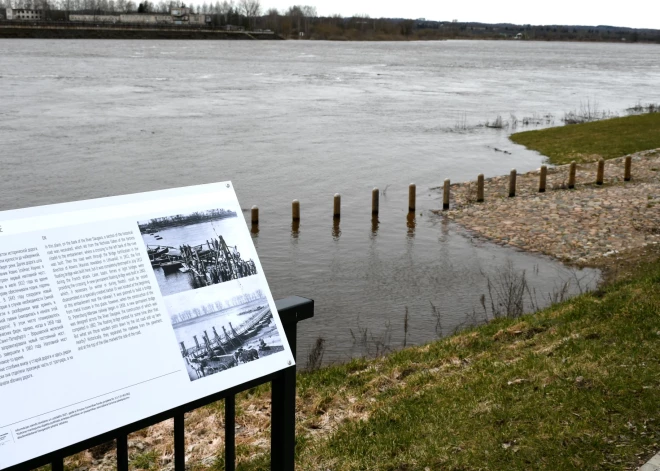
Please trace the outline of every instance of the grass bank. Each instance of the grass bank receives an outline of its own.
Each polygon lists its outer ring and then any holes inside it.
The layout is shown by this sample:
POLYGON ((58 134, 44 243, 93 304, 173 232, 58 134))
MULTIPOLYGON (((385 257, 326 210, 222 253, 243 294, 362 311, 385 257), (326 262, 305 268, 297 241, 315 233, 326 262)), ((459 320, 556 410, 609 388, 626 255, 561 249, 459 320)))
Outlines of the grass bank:
MULTIPOLYGON (((375 360, 360 360, 299 375, 297 469, 306 470, 576 470, 613 470, 634 469, 660 450, 660 262, 639 267, 635 275, 605 287, 602 291, 583 295, 530 316, 514 319, 502 319, 421 347, 409 348, 375 360)), ((241 470, 268 469, 268 453, 244 443, 239 449, 241 470)), ((260 398, 267 397, 267 390, 257 390, 240 398, 243 427, 249 422, 248 406, 259 409, 260 398)), ((222 470, 222 460, 211 466, 222 470)))
POLYGON ((506 470, 633 469, 659 449, 660 434, 660 264, 646 266, 635 278, 610 286, 602 292, 585 295, 534 315, 515 320, 501 320, 424 347, 408 349, 376 361, 358 361, 302 376, 299 386, 300 402, 317 404, 305 425, 313 429, 327 411, 355 410, 359 417, 343 421, 328 438, 309 445, 301 444, 299 458, 300 469, 365 470, 369 469, 398 470, 428 469, 459 470, 475 469, 506 470))
POLYGON ((550 163, 558 165, 569 163, 574 160, 579 163, 597 160, 601 157, 607 159, 619 157, 632 153, 660 147, 660 112, 641 115, 631 116, 533 131, 528 131, 512 134, 509 138, 514 142, 523 145, 530 149, 535 150, 548 157, 550 163))

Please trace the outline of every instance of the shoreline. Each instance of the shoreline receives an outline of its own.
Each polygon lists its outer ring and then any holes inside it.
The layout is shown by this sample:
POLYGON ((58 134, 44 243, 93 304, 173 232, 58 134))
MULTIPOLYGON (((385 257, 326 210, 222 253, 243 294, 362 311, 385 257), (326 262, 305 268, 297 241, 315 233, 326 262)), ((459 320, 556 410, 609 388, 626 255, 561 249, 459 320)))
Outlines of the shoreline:
POLYGON ((270 33, 243 31, 230 31, 208 28, 180 28, 136 27, 132 26, 124 27, 104 27, 72 25, 68 26, 0 25, 0 38, 7 39, 11 38, 18 39, 115 39, 122 40, 139 39, 146 40, 179 39, 202 40, 284 40, 281 36, 274 33, 270 33))
MULTIPOLYGON (((516 41, 514 38, 497 36, 490 37, 478 36, 436 36, 432 35, 404 36, 396 34, 331 36, 311 35, 307 38, 287 37, 274 32, 252 31, 229 31, 217 28, 188 28, 182 27, 168 28, 135 25, 123 26, 77 24, 40 24, 36 23, 18 24, 4 24, 0 23, 0 38, 5 39, 15 38, 36 39, 139 39, 147 40, 158 39, 228 40, 270 40, 351 42, 408 42, 453 41, 516 41)), ((597 43, 622 44, 617 38, 598 39, 590 38, 550 38, 540 39, 530 38, 522 41, 526 42, 597 43)), ((642 40, 626 44, 658 44, 657 40, 642 40)))
MULTIPOLYGON (((568 164, 548 168, 546 193, 538 193, 539 170, 517 175, 516 197, 508 198, 508 175, 484 179, 484 203, 476 203, 476 181, 451 184, 450 210, 434 212, 457 223, 477 237, 530 252, 544 254, 570 265, 587 266, 604 270, 607 279, 618 266, 644 257, 643 252, 660 250, 660 149, 632 153, 632 178, 630 182, 623 182, 625 156, 605 161, 605 178, 602 187, 595 184, 597 162, 578 164, 575 189, 567 190, 568 164)), ((442 193, 442 187, 432 189, 442 193)))

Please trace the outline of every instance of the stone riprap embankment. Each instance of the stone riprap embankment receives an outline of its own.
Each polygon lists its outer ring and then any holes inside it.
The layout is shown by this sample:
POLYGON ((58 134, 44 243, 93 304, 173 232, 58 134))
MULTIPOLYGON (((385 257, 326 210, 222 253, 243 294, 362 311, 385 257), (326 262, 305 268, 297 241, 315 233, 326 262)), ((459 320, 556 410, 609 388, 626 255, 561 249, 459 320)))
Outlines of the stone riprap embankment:
POLYGON ((438 212, 483 237, 529 251, 547 254, 563 261, 584 264, 625 251, 660 243, 660 149, 632 154, 632 181, 624 182, 624 157, 606 161, 604 185, 596 185, 597 163, 578 164, 575 190, 567 189, 569 165, 548 168, 546 193, 538 193, 540 169, 517 176, 516 197, 508 197, 509 175, 487 179, 484 183, 484 203, 476 203, 477 183, 471 182, 451 185, 451 209, 438 212))

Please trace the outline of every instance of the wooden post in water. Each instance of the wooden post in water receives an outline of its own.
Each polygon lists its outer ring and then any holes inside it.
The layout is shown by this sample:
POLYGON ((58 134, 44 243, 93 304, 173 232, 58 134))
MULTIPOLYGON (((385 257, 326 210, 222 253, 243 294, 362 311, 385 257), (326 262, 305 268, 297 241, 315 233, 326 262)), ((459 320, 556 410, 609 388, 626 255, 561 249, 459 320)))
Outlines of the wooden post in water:
POLYGON ((600 158, 598 162, 597 176, 596 183, 597 185, 601 185, 603 184, 604 176, 604 159, 600 158))
POLYGON ((445 179, 444 181, 443 196, 443 210, 448 210, 450 205, 449 206, 450 196, 450 179, 445 179))
POLYGON ((379 213, 379 189, 377 188, 373 188, 372 193, 372 215, 376 217, 379 213))
POLYGON ((335 219, 339 219, 340 218, 341 206, 341 197, 339 193, 336 193, 334 196, 333 215, 334 220, 335 219))
POLYGON ((517 173, 516 169, 512 169, 510 173, 509 188, 509 197, 515 197, 516 191, 516 181, 517 173))
POLYGON ((414 212, 416 208, 416 185, 412 182, 409 186, 409 212, 414 212))
POLYGON ((300 219, 300 205, 299 200, 295 199, 294 199, 292 203, 292 220, 295 221, 299 221, 300 219))
POLYGON ((625 159, 624 182, 625 181, 630 181, 631 179, 631 171, 632 157, 628 155, 625 159))
POLYGON ((576 163, 577 162, 573 161, 570 163, 569 172, 568 187, 569 189, 573 189, 575 188, 576 178, 576 163))
POLYGON ((251 219, 252 225, 256 226, 257 225, 259 224, 259 211, 258 206, 254 205, 251 209, 251 219))
POLYGON ((540 193, 544 193, 546 190, 547 171, 547 167, 546 165, 542 165, 540 169, 540 173, 539 190, 540 193))
POLYGON ((483 173, 478 175, 477 186, 477 202, 484 202, 484 177, 483 173))

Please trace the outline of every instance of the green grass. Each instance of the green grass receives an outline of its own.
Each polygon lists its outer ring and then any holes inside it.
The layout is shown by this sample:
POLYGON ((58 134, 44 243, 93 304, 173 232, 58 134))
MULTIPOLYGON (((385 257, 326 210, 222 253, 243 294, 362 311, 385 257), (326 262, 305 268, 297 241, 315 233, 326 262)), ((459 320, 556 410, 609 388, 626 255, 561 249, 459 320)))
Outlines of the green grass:
POLYGON ((523 145, 530 149, 535 150, 548 157, 550 163, 558 165, 570 163, 574 159, 577 163, 597 160, 601 157, 607 159, 619 157, 632 153, 660 147, 660 113, 648 114, 611 119, 581 124, 570 125, 540 130, 522 132, 513 134, 509 137, 513 142, 523 145))
POLYGON ((130 468, 136 470, 148 470, 156 469, 159 457, 155 451, 150 451, 145 453, 135 455, 130 458, 130 468))
POLYGON ((410 348, 376 360, 358 360, 299 376, 299 403, 303 409, 299 419, 297 469, 368 470, 586 470, 610 470, 633 469, 660 449, 660 263, 643 268, 634 278, 610 286, 598 293, 584 295, 533 315, 515 320, 500 320, 423 347, 410 348), (305 431, 321 429, 327 416, 347 416, 322 438, 310 439, 305 431))

